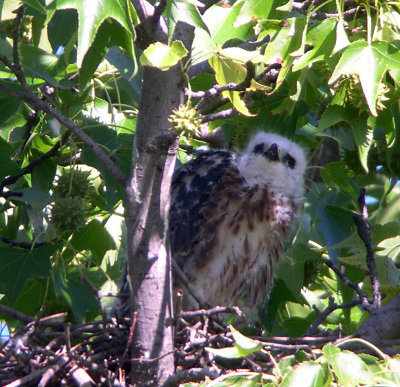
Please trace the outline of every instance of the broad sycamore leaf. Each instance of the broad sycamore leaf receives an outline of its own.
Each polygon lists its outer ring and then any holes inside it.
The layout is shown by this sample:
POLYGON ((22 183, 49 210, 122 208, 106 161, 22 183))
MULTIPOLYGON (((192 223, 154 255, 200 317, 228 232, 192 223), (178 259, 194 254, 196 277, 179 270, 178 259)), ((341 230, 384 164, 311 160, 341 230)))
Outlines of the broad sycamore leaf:
POLYGON ((361 86, 370 111, 373 116, 377 116, 376 103, 379 84, 387 71, 393 70, 398 72, 400 69, 400 53, 397 48, 389 43, 381 41, 376 41, 369 44, 365 41, 355 41, 345 48, 339 61, 335 68, 328 84, 333 84, 339 80, 343 75, 358 75, 360 80, 361 86))
POLYGON ((107 18, 111 18, 117 21, 121 27, 127 31, 132 36, 132 42, 135 38, 135 34, 134 25, 138 22, 136 13, 130 1, 124 0, 91 0, 90 3, 79 0, 53 0, 47 7, 49 11, 46 22, 50 20, 56 10, 67 9, 77 9, 79 21, 78 32, 77 63, 80 68, 86 53, 93 42, 98 30, 101 25, 107 18))

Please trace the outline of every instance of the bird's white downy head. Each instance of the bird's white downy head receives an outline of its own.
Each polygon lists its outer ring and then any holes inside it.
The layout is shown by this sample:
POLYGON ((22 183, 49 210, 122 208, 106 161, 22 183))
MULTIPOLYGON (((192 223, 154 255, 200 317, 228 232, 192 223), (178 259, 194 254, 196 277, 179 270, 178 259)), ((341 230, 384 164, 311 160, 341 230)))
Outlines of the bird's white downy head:
POLYGON ((304 177, 306 169, 306 160, 304 152, 300 146, 286 138, 274 133, 259 132, 250 141, 245 152, 238 156, 238 167, 240 172, 250 186, 257 185, 266 185, 276 194, 281 194, 290 197, 299 203, 303 200, 304 190, 304 177))

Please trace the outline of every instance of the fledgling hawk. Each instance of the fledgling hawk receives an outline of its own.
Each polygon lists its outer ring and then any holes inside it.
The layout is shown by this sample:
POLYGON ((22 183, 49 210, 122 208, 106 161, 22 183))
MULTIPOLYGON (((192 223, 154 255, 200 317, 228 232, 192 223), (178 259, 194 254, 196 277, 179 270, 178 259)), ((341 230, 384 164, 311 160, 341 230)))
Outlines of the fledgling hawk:
MULTIPOLYGON (((174 174, 171 191, 171 206, 169 216, 169 234, 172 257, 182 270, 201 299, 214 306, 221 305, 238 304, 239 299, 245 291, 247 308, 255 308, 268 294, 274 273, 274 269, 282 253, 284 242, 294 225, 296 216, 303 202, 306 163, 304 153, 298 145, 279 135, 270 133, 260 132, 250 142, 245 153, 236 154, 221 150, 204 152, 178 169, 174 174)), ((184 306, 190 309, 198 306, 190 296, 185 293, 184 306)))

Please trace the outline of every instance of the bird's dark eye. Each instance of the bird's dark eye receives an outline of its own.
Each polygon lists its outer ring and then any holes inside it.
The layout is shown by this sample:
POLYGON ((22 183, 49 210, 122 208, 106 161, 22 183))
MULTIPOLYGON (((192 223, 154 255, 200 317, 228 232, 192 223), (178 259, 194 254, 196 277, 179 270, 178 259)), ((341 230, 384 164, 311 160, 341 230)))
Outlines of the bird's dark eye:
POLYGON ((264 150, 264 145, 265 144, 261 143, 259 144, 258 144, 254 147, 253 152, 256 154, 262 154, 264 150))
POLYGON ((284 164, 286 164, 290 169, 294 169, 296 164, 296 160, 289 154, 286 154, 283 158, 282 160, 284 164))

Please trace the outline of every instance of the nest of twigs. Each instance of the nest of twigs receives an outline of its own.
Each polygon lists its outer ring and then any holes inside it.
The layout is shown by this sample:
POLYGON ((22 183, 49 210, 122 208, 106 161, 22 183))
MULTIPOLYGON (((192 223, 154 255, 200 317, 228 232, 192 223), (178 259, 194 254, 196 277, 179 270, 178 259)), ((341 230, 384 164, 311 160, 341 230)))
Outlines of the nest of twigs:
MULTIPOLYGON (((131 317, 115 318, 84 324, 73 325, 56 321, 66 316, 62 314, 31 321, 22 328, 13 332, 10 338, 2 344, 0 351, 0 385, 9 387, 24 386, 101 386, 131 386, 130 377, 130 347, 132 340, 133 323, 131 317)), ((182 313, 176 325, 175 344, 176 373, 169 378, 164 387, 176 386, 186 381, 200 381, 207 377, 213 379, 233 371, 244 370, 255 372, 271 372, 275 362, 284 356, 291 356, 299 349, 310 349, 321 346, 333 337, 293 339, 285 338, 256 338, 263 341, 264 350, 253 356, 249 356, 239 359, 221 359, 205 348, 221 348, 233 346, 234 340, 229 328, 220 318, 223 314, 230 313, 241 314, 237 308, 218 308, 182 313)))

